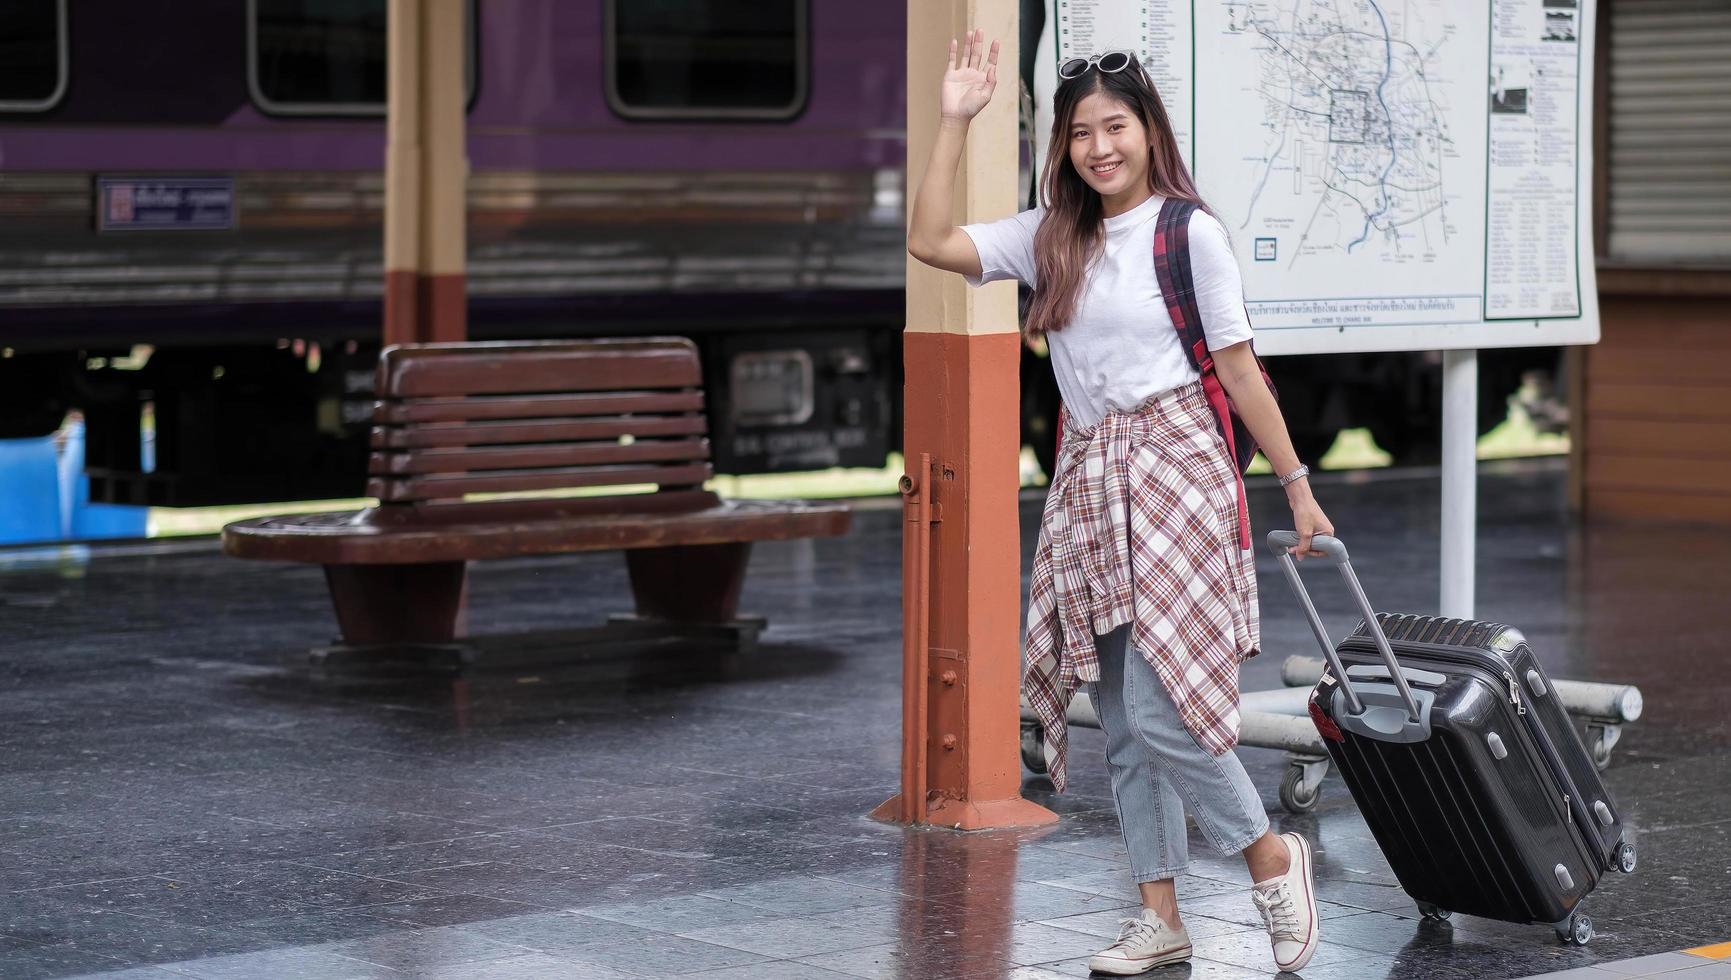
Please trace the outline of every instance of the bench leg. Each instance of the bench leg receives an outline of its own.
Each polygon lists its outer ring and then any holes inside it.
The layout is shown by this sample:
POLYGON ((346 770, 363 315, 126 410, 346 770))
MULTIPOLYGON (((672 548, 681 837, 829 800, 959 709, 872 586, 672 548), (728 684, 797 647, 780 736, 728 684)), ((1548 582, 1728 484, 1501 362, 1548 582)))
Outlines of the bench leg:
POLYGON ((380 565, 328 565, 324 567, 344 643, 352 647, 412 644, 450 644, 455 637, 466 577, 466 562, 443 562, 437 563, 380 565))
POLYGON ((739 601, 751 548, 749 543, 634 549, 625 552, 638 617, 679 624, 702 625, 732 624, 737 618, 739 601))

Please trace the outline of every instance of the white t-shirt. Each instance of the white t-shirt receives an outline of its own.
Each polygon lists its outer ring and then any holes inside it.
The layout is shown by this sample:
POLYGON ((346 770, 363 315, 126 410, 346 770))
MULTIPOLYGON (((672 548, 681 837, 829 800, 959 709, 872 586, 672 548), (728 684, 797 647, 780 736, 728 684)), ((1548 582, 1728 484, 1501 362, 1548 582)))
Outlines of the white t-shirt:
MULTIPOLYGON (((1152 396, 1197 379, 1171 319, 1154 270, 1153 247, 1157 216, 1165 199, 1157 195, 1130 211, 1105 220, 1105 249, 1087 277, 1072 322, 1047 336, 1054 372, 1064 403, 1078 424, 1093 426, 1110 410, 1132 411, 1152 396)), ((1253 338, 1244 309, 1240 271, 1222 225, 1199 208, 1190 219, 1189 244, 1197 301, 1209 350, 1218 350, 1253 338)), ((1035 278, 1034 235, 1045 209, 1037 208, 997 221, 963 226, 979 253, 983 275, 968 278, 969 285, 1014 278, 1038 289, 1035 278)))

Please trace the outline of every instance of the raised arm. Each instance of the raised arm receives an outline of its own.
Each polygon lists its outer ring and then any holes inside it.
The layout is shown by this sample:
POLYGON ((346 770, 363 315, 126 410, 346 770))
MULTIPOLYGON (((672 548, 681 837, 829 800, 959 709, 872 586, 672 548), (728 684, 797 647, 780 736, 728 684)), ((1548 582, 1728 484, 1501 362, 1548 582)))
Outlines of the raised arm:
POLYGON ((953 38, 949 44, 948 67, 942 82, 940 97, 941 121, 928 166, 912 203, 908 235, 908 251, 921 262, 943 270, 976 277, 982 273, 981 260, 971 238, 950 220, 955 176, 971 120, 987 105, 995 89, 999 42, 993 41, 987 51, 982 30, 970 30, 958 57, 958 44, 953 38))

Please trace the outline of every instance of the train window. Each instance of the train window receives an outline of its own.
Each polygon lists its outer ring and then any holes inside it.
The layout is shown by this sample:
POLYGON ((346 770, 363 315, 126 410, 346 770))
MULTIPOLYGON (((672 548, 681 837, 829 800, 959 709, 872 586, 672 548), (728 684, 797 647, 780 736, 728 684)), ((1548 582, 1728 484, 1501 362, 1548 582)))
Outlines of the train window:
POLYGON ((13 112, 45 111, 58 103, 66 90, 68 73, 66 0, 0 0, 0 111, 13 112))
POLYGON ((606 0, 606 93, 612 109, 624 117, 649 119, 790 118, 804 109, 809 81, 808 0, 606 0))
MULTIPOLYGON (((308 115, 382 115, 386 112, 387 0, 249 0, 248 38, 249 79, 255 104, 269 113, 308 115)), ((474 0, 465 5, 467 44, 465 51, 466 100, 472 101, 475 90, 475 41, 474 0)))

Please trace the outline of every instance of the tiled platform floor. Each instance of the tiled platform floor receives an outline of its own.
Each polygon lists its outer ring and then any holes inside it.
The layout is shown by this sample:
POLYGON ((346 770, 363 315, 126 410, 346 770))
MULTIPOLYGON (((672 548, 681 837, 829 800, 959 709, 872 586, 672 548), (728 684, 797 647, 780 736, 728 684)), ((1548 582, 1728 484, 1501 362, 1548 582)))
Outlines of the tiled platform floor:
MULTIPOLYGON (((12 552, 0 563, 0 977, 506 977, 909 978, 1078 976, 1133 899, 1096 732, 1077 731, 1074 789, 1061 797, 1031 776, 1025 792, 1064 814, 1061 825, 1037 834, 906 832, 862 819, 895 789, 899 731, 899 514, 862 510, 850 538, 759 547, 746 603, 772 620, 760 649, 749 655, 587 653, 568 666, 478 672, 459 681, 315 676, 301 654, 332 633, 320 571, 227 561, 208 542, 105 554, 88 561, 12 552)), ((1731 939, 1731 610, 1726 603, 1731 531, 1570 526, 1561 515, 1562 473, 1551 463, 1486 469, 1480 505, 1479 615, 1522 625, 1557 676, 1632 681, 1644 687, 1648 712, 1619 745, 1608 779, 1640 837, 1641 871, 1609 879, 1590 902, 1600 935, 1584 951, 1558 946, 1548 930, 1457 917, 1450 927, 1418 923, 1337 778, 1313 815, 1284 816, 1274 799, 1283 759, 1272 751, 1242 750, 1278 826, 1317 838, 1326 941, 1306 978, 1501 978, 1584 968, 1731 939)), ((1435 608, 1437 481, 1422 475, 1318 487, 1380 607, 1435 608)), ((618 555, 489 563, 474 571, 472 609, 477 632, 584 626, 629 603, 618 555)), ((1244 978, 1272 972, 1239 862, 1213 857, 1198 839, 1193 873, 1179 887, 1199 958, 1158 977, 1244 978)), ((1275 687, 1282 657, 1309 651, 1309 638, 1272 565, 1263 567, 1265 653, 1246 670, 1246 688, 1275 687)), ((1343 597, 1322 589, 1323 614, 1338 633, 1355 621, 1343 597)), ((1283 516, 1276 492, 1252 492, 1259 529, 1283 516)))

